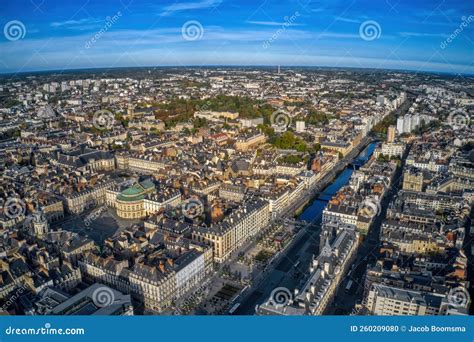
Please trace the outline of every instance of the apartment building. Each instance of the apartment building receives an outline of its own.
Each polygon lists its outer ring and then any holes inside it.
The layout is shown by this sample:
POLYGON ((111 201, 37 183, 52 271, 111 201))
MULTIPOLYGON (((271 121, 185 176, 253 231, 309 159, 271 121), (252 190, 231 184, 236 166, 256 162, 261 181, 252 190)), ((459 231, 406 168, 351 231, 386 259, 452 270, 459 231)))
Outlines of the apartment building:
POLYGON ((266 141, 266 137, 263 133, 256 131, 251 131, 253 132, 246 133, 237 137, 237 139, 235 143, 235 149, 238 151, 245 152, 252 148, 264 143, 266 141))
POLYGON ((106 191, 116 184, 114 180, 107 180, 96 184, 95 184, 93 188, 86 189, 86 190, 63 196, 63 202, 68 212, 75 214, 79 214, 90 208, 107 203, 106 202, 106 191))
POLYGON ((424 316, 441 315, 446 312, 448 305, 445 294, 429 293, 424 293, 419 291, 404 289, 378 284, 374 284, 369 292, 366 305, 371 315, 390 316, 405 316, 409 315, 424 316))
POLYGON ((246 201, 222 221, 208 227, 204 226, 197 227, 193 230, 192 239, 200 243, 205 243, 211 245, 213 249, 215 262, 221 263, 227 260, 231 255, 235 251, 251 238, 257 234, 268 225, 270 218, 269 203, 265 200, 259 198, 246 201))
POLYGON ((105 258, 89 254, 80 262, 81 271, 88 277, 96 281, 100 281, 122 292, 131 294, 133 298, 144 304, 145 309, 154 312, 159 312, 170 306, 172 302, 180 299, 202 283, 208 276, 212 270, 212 249, 208 247, 199 245, 191 245, 190 249, 175 257, 161 257, 146 263, 139 262, 129 268, 129 261, 120 261, 111 257, 105 258))

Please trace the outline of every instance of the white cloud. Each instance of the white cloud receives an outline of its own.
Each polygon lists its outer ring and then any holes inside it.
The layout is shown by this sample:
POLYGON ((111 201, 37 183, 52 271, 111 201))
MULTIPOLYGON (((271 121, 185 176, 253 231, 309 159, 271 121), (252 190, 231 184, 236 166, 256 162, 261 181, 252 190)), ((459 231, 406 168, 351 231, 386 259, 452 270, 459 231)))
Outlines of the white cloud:
POLYGON ((284 26, 282 25, 291 26, 303 26, 304 24, 293 23, 285 22, 266 21, 246 21, 246 23, 258 25, 269 26, 284 26))
POLYGON ((167 15, 176 12, 181 11, 210 8, 217 6, 222 3, 222 0, 200 0, 202 1, 190 2, 177 2, 171 5, 163 7, 163 10, 162 15, 167 15))
POLYGON ((449 36, 447 34, 439 33, 432 33, 414 32, 400 32, 399 34, 404 37, 430 37, 445 38, 449 36))
POLYGON ((333 18, 337 21, 340 21, 350 23, 359 23, 362 21, 355 19, 342 17, 340 16, 336 16, 333 18))
POLYGON ((73 20, 69 20, 54 22, 50 23, 50 26, 56 28, 62 28, 80 30, 85 30, 97 28, 103 21, 99 19, 93 18, 81 18, 83 19, 73 20))

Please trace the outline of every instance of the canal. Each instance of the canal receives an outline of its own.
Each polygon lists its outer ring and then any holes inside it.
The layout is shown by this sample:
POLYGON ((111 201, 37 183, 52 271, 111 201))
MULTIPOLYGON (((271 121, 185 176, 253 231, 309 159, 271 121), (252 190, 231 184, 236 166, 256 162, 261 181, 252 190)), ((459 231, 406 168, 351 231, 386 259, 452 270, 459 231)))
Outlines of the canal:
MULTIPOLYGON (((351 165, 348 165, 336 178, 333 182, 324 189, 304 210, 298 217, 299 220, 304 220, 308 222, 314 221, 314 224, 309 227, 300 238, 293 243, 285 253, 286 255, 265 270, 262 281, 249 294, 241 303, 240 307, 236 312, 237 315, 253 315, 255 312, 255 306, 265 301, 269 296, 272 290, 278 287, 285 287, 291 291, 300 286, 304 281, 313 255, 318 254, 319 248, 319 241, 320 221, 322 213, 329 200, 337 191, 348 183, 354 169, 351 165)), ((358 155, 357 160, 361 162, 366 162, 372 155, 376 146, 376 142, 372 142, 358 155)))
MULTIPOLYGON (((347 185, 351 176, 355 169, 350 165, 345 168, 331 184, 323 190, 319 196, 308 206, 305 209, 298 217, 299 220, 304 220, 310 222, 320 217, 324 209, 328 202, 332 197, 340 189, 344 186, 347 185)), ((357 160, 363 163, 367 162, 372 155, 374 151, 376 146, 376 142, 371 142, 359 155, 357 160)))

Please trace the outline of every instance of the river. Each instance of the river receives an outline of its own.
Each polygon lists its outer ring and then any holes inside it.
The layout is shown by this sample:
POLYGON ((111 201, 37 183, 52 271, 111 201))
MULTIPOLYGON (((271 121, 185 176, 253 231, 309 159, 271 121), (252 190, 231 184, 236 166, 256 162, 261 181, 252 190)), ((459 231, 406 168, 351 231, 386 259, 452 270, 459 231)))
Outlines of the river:
MULTIPOLYGON (((347 185, 351 176, 354 171, 353 167, 349 165, 345 168, 331 184, 325 188, 317 198, 308 206, 305 209, 298 217, 299 220, 304 220, 309 222, 314 220, 320 216, 328 202, 332 197, 340 189, 344 186, 347 185)), ((357 159, 365 163, 372 155, 374 151, 376 146, 376 142, 372 142, 360 153, 357 159)))
MULTIPOLYGON (((323 190, 318 197, 311 201, 310 203, 298 217, 299 220, 312 221, 316 222, 305 231, 304 235, 300 238, 285 252, 285 256, 278 261, 272 268, 268 270, 269 274, 265 276, 264 280, 245 297, 236 313, 238 315, 253 315, 255 312, 255 305, 259 304, 266 300, 274 288, 281 286, 292 290, 298 286, 303 279, 296 277, 294 273, 294 264, 299 261, 301 274, 306 273, 313 256, 319 249, 319 235, 320 225, 318 224, 323 211, 329 200, 340 188, 347 184, 354 170, 352 166, 348 165, 336 178, 336 179, 323 190)), ((366 147, 356 158, 362 162, 367 161, 372 155, 376 146, 375 141, 366 147)))

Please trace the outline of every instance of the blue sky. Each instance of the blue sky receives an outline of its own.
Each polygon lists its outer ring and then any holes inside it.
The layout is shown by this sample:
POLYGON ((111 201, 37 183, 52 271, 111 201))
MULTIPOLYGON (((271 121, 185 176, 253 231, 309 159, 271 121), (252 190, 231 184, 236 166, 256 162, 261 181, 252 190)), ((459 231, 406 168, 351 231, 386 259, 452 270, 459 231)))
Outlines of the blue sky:
POLYGON ((474 74, 474 1, 458 0, 369 0, 321 1, 299 0, 201 0, 153 1, 131 0, 108 1, 92 0, 61 1, 51 0, 0 0, 0 73, 12 73, 41 70, 134 66, 189 65, 257 65, 363 67, 474 74), (190 31, 183 30, 183 26, 188 27, 190 31))

